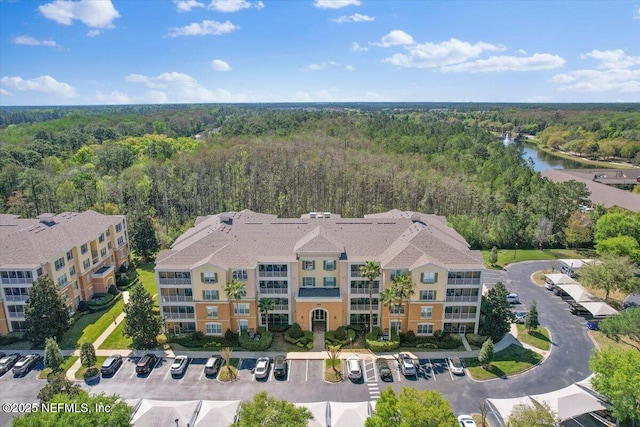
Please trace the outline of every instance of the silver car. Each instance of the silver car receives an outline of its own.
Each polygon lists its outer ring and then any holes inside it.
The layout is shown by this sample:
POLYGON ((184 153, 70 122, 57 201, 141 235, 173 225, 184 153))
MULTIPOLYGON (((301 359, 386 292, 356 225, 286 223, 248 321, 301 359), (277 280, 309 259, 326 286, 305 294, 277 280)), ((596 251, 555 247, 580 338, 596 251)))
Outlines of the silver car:
POLYGON ((188 365, 189 357, 185 355, 177 355, 175 359, 170 368, 171 376, 179 376, 184 374, 188 365))
POLYGON ((268 372, 270 361, 268 357, 262 357, 257 360, 257 361, 254 372, 255 374, 255 378, 260 378, 258 379, 266 378, 268 374, 268 372))
POLYGON ((406 353, 400 353, 398 356, 398 362, 400 366, 401 372, 406 376, 415 376, 417 373, 415 366, 412 359, 410 355, 406 353))
POLYGON ((24 375, 28 373, 32 369, 33 369, 38 362, 41 357, 37 354, 30 354, 21 358, 13 367, 12 371, 14 375, 24 375))

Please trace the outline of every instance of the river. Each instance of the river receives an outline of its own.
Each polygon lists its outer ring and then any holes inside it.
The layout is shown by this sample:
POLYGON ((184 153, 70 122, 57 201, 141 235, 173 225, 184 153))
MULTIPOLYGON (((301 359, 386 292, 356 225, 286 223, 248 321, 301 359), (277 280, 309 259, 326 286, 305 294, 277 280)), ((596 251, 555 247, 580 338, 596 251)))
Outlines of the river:
POLYGON ((582 164, 578 162, 554 156, 543 151, 538 151, 535 145, 527 145, 523 145, 523 157, 526 161, 530 157, 533 161, 535 171, 541 172, 548 169, 576 169, 593 168, 593 166, 582 164))

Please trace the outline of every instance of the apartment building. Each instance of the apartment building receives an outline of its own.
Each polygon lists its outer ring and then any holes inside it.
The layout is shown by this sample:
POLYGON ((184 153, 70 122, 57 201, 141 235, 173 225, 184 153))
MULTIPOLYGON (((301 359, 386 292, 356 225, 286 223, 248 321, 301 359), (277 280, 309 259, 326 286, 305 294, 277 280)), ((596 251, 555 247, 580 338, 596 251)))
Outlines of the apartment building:
POLYGON ((226 330, 251 329, 266 325, 266 314, 259 312, 258 301, 263 298, 271 298, 276 306, 268 314, 269 325, 298 323, 305 329, 321 328, 331 330, 343 325, 368 325, 371 306, 374 324, 388 330, 413 331, 418 335, 430 335, 439 330, 477 333, 482 291, 483 260, 479 251, 472 251, 464 238, 447 225, 444 217, 396 210, 354 218, 344 218, 331 212, 310 213, 297 218, 285 218, 244 210, 197 218, 194 226, 177 239, 169 249, 158 254, 155 271, 162 316, 169 331, 176 333, 199 331, 212 336, 222 336, 226 330), (400 274, 409 276, 415 285, 413 296, 402 304, 392 307, 382 307, 381 291, 390 286, 394 277, 400 274), (373 294, 369 301, 368 280, 360 275, 360 268, 368 260, 381 264, 381 276, 374 281, 373 294), (244 282, 246 295, 238 300, 226 298, 225 285, 234 279, 244 282))
POLYGON ((15 215, 0 214, 0 334, 24 330, 24 308, 29 296, 29 290, 34 280, 42 275, 47 275, 57 286, 71 313, 75 312, 81 300, 88 300, 96 293, 105 293, 111 284, 115 284, 116 273, 122 264, 128 265, 130 260, 126 220, 123 215, 105 215, 89 210, 81 213, 67 212, 56 215, 47 213, 35 219, 22 219, 15 215))

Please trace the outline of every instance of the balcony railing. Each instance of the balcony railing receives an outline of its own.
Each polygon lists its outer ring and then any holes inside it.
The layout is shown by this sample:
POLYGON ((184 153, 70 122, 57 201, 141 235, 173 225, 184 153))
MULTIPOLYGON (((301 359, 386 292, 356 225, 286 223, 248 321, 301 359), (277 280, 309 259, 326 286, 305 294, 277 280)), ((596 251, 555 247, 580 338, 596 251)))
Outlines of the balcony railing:
POLYGON ((379 305, 377 304, 350 304, 350 309, 353 311, 357 311, 364 310, 368 311, 372 308, 374 310, 378 310, 379 305))
MULTIPOLYGON (((368 288, 359 288, 352 287, 350 290, 351 294, 364 294, 368 295, 370 293, 369 292, 368 288)), ((372 293, 375 294, 379 294, 381 288, 377 287, 373 287, 372 289, 372 293)))
POLYGON ((445 319, 475 319, 476 317, 476 313, 445 313, 444 316, 445 319))
POLYGON ((288 311, 289 307, 289 305, 287 304, 275 304, 273 310, 273 311, 284 310, 284 311, 288 311))
POLYGON ((8 313, 10 318, 24 318, 24 312, 10 312, 8 313))
POLYGON ((450 278, 446 281, 448 285, 480 285, 481 283, 480 279, 478 278, 472 278, 466 279, 458 278, 452 279, 454 278, 450 278))
POLYGON ((162 285, 191 285, 191 282, 192 283, 190 278, 159 278, 159 284, 162 285))
POLYGON ((0 283, 3 284, 31 284, 33 283, 35 279, 31 278, 2 278, 0 283))
POLYGON ((170 320, 177 319, 194 319, 195 317, 195 313, 175 313, 165 312, 164 315, 167 319, 172 319, 170 320))
POLYGON ((162 301, 166 303, 167 302, 193 302, 193 296, 178 296, 176 295, 172 296, 168 296, 162 295, 162 301))
POLYGON ((287 294, 288 292, 288 288, 272 288, 260 287, 258 291, 262 294, 287 294))
POLYGON ((5 295, 4 298, 7 301, 16 301, 20 302, 21 301, 26 301, 30 298, 29 297, 28 295, 5 295))
POLYGON ((287 277, 288 273, 287 271, 281 272, 283 271, 258 271, 258 276, 262 278, 275 277, 287 277))
POLYGON ((450 302, 476 302, 481 298, 477 295, 475 296, 446 296, 446 297, 445 301, 450 302))

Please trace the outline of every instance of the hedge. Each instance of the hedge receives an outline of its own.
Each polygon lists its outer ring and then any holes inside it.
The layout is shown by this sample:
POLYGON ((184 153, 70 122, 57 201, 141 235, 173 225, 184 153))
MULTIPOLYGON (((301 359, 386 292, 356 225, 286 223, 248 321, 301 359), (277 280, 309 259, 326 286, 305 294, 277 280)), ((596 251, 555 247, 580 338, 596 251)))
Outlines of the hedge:
POLYGON ((325 339, 325 345, 330 346, 338 346, 342 347, 350 343, 350 338, 354 341, 356 337, 356 333, 354 330, 345 328, 346 339, 340 339, 336 338, 336 331, 329 331, 325 332, 324 341, 325 339))
POLYGON ((87 303, 88 307, 88 311, 92 313, 105 310, 112 307, 122 297, 121 293, 114 297, 112 294, 95 294, 98 295, 106 295, 105 300, 98 302, 94 302, 88 301, 87 303))
POLYGON ((391 340, 379 341, 377 336, 380 336, 380 327, 374 327, 372 331, 366 335, 366 340, 367 346, 371 351, 378 352, 386 352, 396 350, 400 345, 400 341, 399 337, 396 332, 391 332, 391 340))
POLYGON ((465 336, 467 340, 470 345, 478 347, 482 347, 483 343, 488 339, 488 336, 484 336, 470 333, 465 336))
POLYGON ((313 331, 303 331, 304 335, 299 338, 295 338, 291 337, 289 333, 290 329, 285 332, 283 337, 285 341, 291 344, 296 345, 301 348, 307 346, 310 342, 313 347, 313 331))
POLYGON ((243 348, 250 351, 260 351, 268 349, 271 345, 273 340, 273 336, 271 332, 261 329, 257 333, 261 339, 257 340, 250 338, 247 331, 242 332, 239 337, 239 345, 243 348))
POLYGON ((134 286, 140 283, 141 283, 139 277, 135 277, 137 278, 130 280, 130 281, 127 285, 121 286, 117 286, 118 290, 128 290, 132 288, 134 286))

